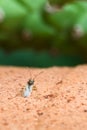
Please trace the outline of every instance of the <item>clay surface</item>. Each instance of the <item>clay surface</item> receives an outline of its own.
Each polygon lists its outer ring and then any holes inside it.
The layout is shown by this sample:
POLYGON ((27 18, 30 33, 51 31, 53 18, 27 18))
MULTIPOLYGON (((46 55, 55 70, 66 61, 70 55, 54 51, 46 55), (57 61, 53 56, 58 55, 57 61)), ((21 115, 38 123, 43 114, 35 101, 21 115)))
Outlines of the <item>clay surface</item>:
POLYGON ((26 68, 10 67, 0 67, 0 130, 87 130, 87 65, 82 65, 84 66, 78 66, 73 68, 63 67, 55 67, 39 69, 37 68, 32 68, 24 67, 26 68), (44 71, 41 74, 36 77, 35 82, 35 86, 30 97, 26 98, 25 99, 22 95, 23 90, 25 87, 27 82, 30 78, 34 78, 40 71, 44 71))

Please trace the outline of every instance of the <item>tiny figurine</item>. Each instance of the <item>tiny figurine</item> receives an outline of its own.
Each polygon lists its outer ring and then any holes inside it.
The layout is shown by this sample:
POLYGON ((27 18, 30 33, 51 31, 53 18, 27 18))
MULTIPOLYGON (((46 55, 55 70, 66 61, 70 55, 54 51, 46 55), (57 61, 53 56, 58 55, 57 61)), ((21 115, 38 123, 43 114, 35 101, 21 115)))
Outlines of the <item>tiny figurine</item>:
MULTIPOLYGON (((34 82, 36 81, 34 81, 37 76, 37 74, 34 79, 29 79, 29 81, 27 83, 26 87, 24 89, 23 93, 23 97, 27 97, 30 96, 31 93, 34 86, 34 82)), ((38 74, 38 75, 42 73, 42 71, 38 74)))

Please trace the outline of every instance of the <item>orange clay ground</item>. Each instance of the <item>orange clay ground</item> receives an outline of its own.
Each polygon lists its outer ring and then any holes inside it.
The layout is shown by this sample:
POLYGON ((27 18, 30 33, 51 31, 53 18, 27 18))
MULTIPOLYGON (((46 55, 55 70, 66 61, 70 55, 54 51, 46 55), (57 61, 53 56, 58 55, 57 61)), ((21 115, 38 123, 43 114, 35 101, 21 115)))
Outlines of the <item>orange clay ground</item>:
POLYGON ((55 67, 44 69, 27 68, 5 67, 0 67, 0 130, 87 130, 87 65, 82 65, 84 66, 78 66, 74 68, 63 67, 63 68, 59 67, 55 67), (33 77, 41 71, 43 71, 35 80, 35 86, 30 97, 26 98, 22 97, 22 92, 29 78, 33 77), (30 76, 30 73, 32 73, 32 76, 30 76))

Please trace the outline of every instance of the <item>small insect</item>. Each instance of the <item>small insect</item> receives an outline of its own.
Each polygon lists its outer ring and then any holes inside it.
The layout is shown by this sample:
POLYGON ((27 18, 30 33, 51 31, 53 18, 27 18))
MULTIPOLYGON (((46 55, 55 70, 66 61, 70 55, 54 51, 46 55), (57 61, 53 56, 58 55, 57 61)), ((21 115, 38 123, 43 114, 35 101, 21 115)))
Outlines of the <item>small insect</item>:
POLYGON ((23 97, 27 97, 31 95, 32 90, 34 86, 35 79, 38 75, 42 73, 44 71, 42 71, 37 75, 36 75, 34 79, 29 79, 29 81, 28 81, 26 86, 23 92, 23 97))

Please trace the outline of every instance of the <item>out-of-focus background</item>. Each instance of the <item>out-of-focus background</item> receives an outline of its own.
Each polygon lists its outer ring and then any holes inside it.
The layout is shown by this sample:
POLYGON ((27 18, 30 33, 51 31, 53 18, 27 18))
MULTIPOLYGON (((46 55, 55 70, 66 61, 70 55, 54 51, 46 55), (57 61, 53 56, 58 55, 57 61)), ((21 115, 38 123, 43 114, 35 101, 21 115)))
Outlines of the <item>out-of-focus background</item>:
POLYGON ((87 1, 85 0, 32 0, 0 0, 0 65, 9 65, 22 66, 39 67, 60 66, 73 66, 75 65, 87 63, 87 1))

